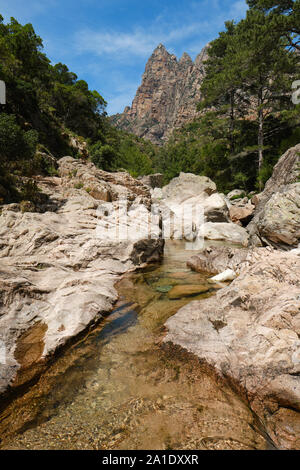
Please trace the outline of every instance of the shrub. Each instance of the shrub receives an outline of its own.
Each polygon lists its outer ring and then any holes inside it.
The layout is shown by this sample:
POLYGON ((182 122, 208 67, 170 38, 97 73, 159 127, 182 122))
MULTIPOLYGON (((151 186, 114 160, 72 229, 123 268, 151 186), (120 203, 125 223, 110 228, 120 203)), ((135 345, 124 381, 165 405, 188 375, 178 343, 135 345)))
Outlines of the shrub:
POLYGON ((38 135, 35 130, 23 131, 16 121, 16 116, 3 113, 0 116, 0 161, 5 163, 21 162, 28 160, 34 156, 36 150, 38 139, 38 135))

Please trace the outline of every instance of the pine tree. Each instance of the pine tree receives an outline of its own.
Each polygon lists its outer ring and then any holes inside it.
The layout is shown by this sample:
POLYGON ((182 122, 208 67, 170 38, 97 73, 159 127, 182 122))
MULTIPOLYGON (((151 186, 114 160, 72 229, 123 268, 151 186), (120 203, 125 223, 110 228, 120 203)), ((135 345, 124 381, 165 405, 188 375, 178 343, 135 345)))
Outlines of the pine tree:
POLYGON ((292 1, 294 0, 247 0, 248 5, 252 8, 263 12, 268 18, 270 30, 280 34, 285 40, 285 45, 290 47, 292 49, 300 51, 300 0, 292 1))
POLYGON ((206 63, 206 75, 201 90, 203 98, 201 103, 198 109, 210 108, 217 109, 218 113, 228 118, 229 122, 229 131, 230 153, 233 155, 235 148, 235 122, 237 117, 240 116, 242 111, 243 97, 241 93, 241 77, 239 65, 236 55, 236 52, 232 46, 236 27, 233 21, 229 21, 225 23, 226 30, 220 33, 218 38, 210 43, 208 53, 209 57, 206 63))
POLYGON ((291 77, 295 70, 295 55, 284 48, 282 43, 282 39, 278 32, 269 29, 269 20, 265 17, 264 13, 258 10, 251 10, 247 12, 246 19, 241 21, 237 27, 234 39, 243 82, 243 89, 249 97, 249 115, 255 112, 257 123, 258 167, 259 173, 263 165, 264 141, 264 127, 266 119, 280 110, 284 101, 290 101, 291 77))
POLYGON ((256 121, 257 127, 257 143, 256 148, 251 145, 248 149, 249 155, 255 151, 258 155, 258 173, 259 177, 263 167, 265 144, 265 122, 278 115, 283 108, 289 108, 292 77, 296 70, 296 55, 284 46, 284 40, 279 32, 270 27, 270 20, 262 9, 254 8, 247 12, 246 18, 236 25, 232 22, 226 23, 226 31, 220 34, 219 38, 211 43, 207 65, 207 74, 202 87, 202 91, 205 99, 201 106, 214 107, 222 119, 226 105, 230 124, 230 151, 232 158, 245 157, 244 149, 239 149, 240 154, 234 155, 237 150, 234 142, 236 119, 241 118, 245 120, 256 121))

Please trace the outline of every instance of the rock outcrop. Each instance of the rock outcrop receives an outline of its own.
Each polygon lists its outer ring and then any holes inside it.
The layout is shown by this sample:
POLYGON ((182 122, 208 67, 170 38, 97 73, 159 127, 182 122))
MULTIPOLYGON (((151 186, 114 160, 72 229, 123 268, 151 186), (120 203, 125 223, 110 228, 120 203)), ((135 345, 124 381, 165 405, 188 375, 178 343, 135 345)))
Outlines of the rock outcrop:
POLYGON ((231 205, 229 213, 231 221, 238 224, 244 226, 248 224, 246 223, 249 223, 253 216, 255 208, 255 207, 251 202, 241 206, 235 205, 231 205))
POLYGON ((221 223, 207 222, 200 227, 198 235, 206 240, 224 241, 233 243, 247 247, 248 246, 249 236, 246 230, 242 227, 236 224, 232 223, 221 223))
POLYGON ((202 196, 202 198, 210 196, 218 191, 215 183, 207 177, 195 175, 191 173, 182 173, 177 177, 172 179, 169 184, 165 186, 162 190, 162 196, 165 200, 169 200, 180 204, 185 202, 191 198, 194 197, 202 196))
POLYGON ((298 145, 288 150, 279 160, 275 166, 272 176, 266 184, 264 191, 255 198, 254 203, 256 207, 254 217, 248 226, 252 244, 257 245, 270 243, 275 245, 289 248, 298 245, 300 238, 299 226, 300 224, 300 185, 299 181, 300 167, 300 143, 298 145))
POLYGON ((297 246, 300 240, 300 183, 294 183, 283 187, 268 200, 257 222, 257 226, 260 236, 276 244, 282 244, 290 246, 297 246))
POLYGON ((165 323, 168 331, 164 341, 179 345, 194 354, 217 370, 221 376, 229 378, 231 382, 249 401, 252 408, 261 420, 267 432, 277 447, 283 449, 300 449, 300 278, 300 257, 293 253, 285 253, 267 248, 257 248, 253 251, 242 250, 240 256, 237 249, 231 253, 227 250, 203 252, 198 261, 196 255, 190 262, 197 270, 204 269, 215 272, 230 268, 240 273, 231 285, 218 291, 215 296, 188 304, 165 323))
POLYGON ((17 387, 26 383, 41 372, 47 359, 70 340, 98 321, 111 310, 118 296, 114 284, 122 274, 146 263, 159 260, 163 250, 163 242, 160 238, 159 220, 153 221, 152 228, 156 235, 149 239, 145 222, 151 218, 150 212, 151 200, 149 189, 126 173, 107 173, 97 169, 91 164, 85 164, 70 157, 65 157, 58 162, 60 177, 39 178, 37 184, 45 196, 43 204, 32 212, 22 212, 18 204, 1 206, 0 226, 0 392, 4 392, 8 386, 17 387), (128 198, 126 203, 120 202, 118 198, 128 198))
POLYGON ((145 138, 157 144, 165 142, 175 128, 179 128, 188 121, 198 115, 196 107, 201 98, 200 89, 204 74, 204 62, 207 58, 207 47, 199 54, 194 62, 185 52, 179 61, 175 56, 167 52, 164 46, 160 44, 153 53, 146 66, 141 85, 137 91, 131 107, 126 107, 123 114, 118 114, 112 117, 112 121, 117 127, 145 138))
POLYGON ((239 273, 242 266, 246 261, 249 252, 245 249, 243 250, 238 248, 226 247, 209 247, 204 249, 199 253, 187 261, 187 266, 194 271, 199 272, 204 272, 212 274, 219 274, 223 272, 228 269, 234 270, 237 273, 239 273))
POLYGON ((145 185, 148 186, 153 189, 158 188, 162 188, 164 175, 160 173, 155 173, 157 174, 152 174, 137 178, 145 185))
POLYGON ((159 207, 161 211, 163 223, 163 231, 165 238, 184 239, 190 241, 207 239, 225 241, 238 244, 244 246, 248 246, 248 233, 244 228, 230 222, 229 210, 230 205, 225 196, 218 193, 215 183, 207 177, 186 173, 180 173, 179 177, 172 179, 169 184, 161 189, 155 189, 152 193, 152 197, 154 201, 159 207))

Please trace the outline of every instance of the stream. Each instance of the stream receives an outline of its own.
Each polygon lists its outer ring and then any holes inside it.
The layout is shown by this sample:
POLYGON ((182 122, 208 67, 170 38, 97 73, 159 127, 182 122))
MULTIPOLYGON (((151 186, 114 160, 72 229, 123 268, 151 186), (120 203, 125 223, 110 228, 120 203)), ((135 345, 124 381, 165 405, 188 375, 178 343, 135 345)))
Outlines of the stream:
POLYGON ((208 283, 208 276, 190 271, 186 266, 187 259, 194 254, 184 242, 172 241, 166 243, 163 263, 124 277, 118 284, 119 300, 113 312, 96 328, 66 350, 25 394, 15 399, 3 412, 1 418, 1 449, 153 449, 158 450, 179 449, 267 449, 269 445, 257 426, 257 421, 246 402, 223 381, 191 355, 176 347, 162 344, 165 321, 189 301, 192 297, 170 298, 171 288, 179 285, 183 296, 187 286, 199 286, 199 292, 194 292, 193 300, 213 295, 212 284, 208 283))

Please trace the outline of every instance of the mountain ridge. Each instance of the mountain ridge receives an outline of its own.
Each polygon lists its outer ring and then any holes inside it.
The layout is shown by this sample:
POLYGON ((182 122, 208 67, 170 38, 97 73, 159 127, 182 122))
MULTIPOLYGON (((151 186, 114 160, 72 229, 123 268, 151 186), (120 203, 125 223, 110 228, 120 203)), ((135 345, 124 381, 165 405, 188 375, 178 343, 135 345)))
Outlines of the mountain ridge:
POLYGON ((175 55, 168 52, 164 45, 160 43, 155 49, 146 64, 145 71, 142 77, 142 82, 137 91, 131 106, 125 107, 124 112, 111 117, 112 123, 117 127, 121 129, 147 139, 156 144, 162 144, 167 141, 174 129, 179 128, 188 121, 193 119, 198 114, 196 106, 202 96, 200 91, 205 72, 204 63, 207 58, 207 44, 193 61, 185 51, 179 60, 175 55))

